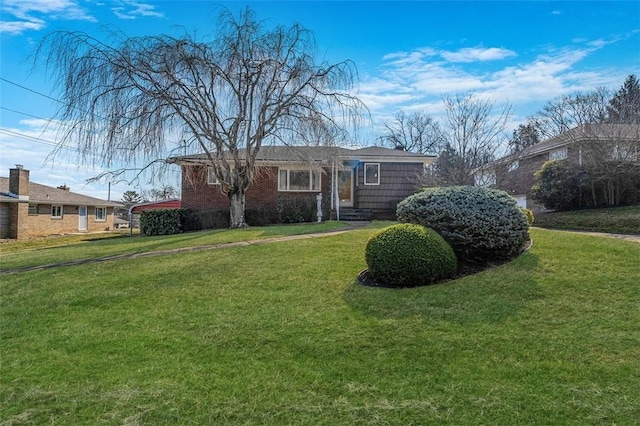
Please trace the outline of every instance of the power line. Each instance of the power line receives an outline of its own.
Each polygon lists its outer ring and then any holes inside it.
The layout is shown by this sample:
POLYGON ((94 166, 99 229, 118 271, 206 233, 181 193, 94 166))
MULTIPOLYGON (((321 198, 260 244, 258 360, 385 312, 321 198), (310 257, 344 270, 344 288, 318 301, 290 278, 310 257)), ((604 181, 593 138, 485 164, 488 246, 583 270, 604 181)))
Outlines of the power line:
POLYGON ((29 88, 20 84, 14 82, 6 79, 7 78, 0 77, 0 80, 20 88, 41 96, 62 104, 66 105, 70 105, 69 104, 45 94, 29 88))
MULTIPOLYGON (((27 87, 18 83, 9 80, 3 77, 0 77, 0 81, 2 81, 22 89, 46 98, 66 106, 70 106, 74 108, 79 109, 79 108, 72 105, 61 100, 52 97, 36 90, 27 87)), ((1 109, 23 115, 43 120, 50 124, 55 120, 52 118, 48 119, 8 108, 0 106, 1 109)), ((167 142, 172 144, 181 145, 182 142, 168 140, 167 142)), ((63 125, 68 127, 70 125, 63 122, 57 121, 57 124, 63 125)), ((65 147, 65 148, 74 150, 79 151, 79 148, 73 148, 65 147)), ((96 115, 99 119, 108 120, 104 118, 96 115)), ((53 142, 48 141, 48 143, 52 143, 58 146, 53 142)), ((30 137, 29 134, 25 136, 30 137)))
POLYGON ((76 151, 80 150, 76 147, 71 147, 66 145, 58 144, 58 143, 41 138, 23 133, 17 132, 2 128, 0 128, 0 133, 13 136, 39 143, 41 143, 52 146, 66 149, 76 151))
MULTIPOLYGON (((0 105, 0 109, 18 114, 37 119, 46 121, 47 123, 51 123, 55 120, 51 118, 48 119, 43 117, 42 117, 19 111, 9 108, 1 106, 0 105)), ((64 123, 59 123, 62 124, 64 123)))

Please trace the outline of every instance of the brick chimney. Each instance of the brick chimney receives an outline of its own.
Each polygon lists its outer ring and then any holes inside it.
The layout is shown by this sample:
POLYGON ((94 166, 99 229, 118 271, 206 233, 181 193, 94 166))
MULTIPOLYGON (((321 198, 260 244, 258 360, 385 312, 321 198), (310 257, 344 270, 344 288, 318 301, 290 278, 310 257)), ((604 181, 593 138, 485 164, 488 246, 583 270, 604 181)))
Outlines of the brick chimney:
POLYGON ((24 169, 22 165, 16 165, 16 168, 10 169, 9 184, 9 192, 18 198, 18 203, 10 203, 9 212, 9 238, 20 239, 28 238, 28 223, 29 191, 29 171, 24 169))
POLYGON ((29 196, 29 170, 24 169, 22 165, 17 164, 15 168, 11 169, 10 168, 9 188, 9 192, 15 195, 17 195, 19 200, 28 200, 29 196))

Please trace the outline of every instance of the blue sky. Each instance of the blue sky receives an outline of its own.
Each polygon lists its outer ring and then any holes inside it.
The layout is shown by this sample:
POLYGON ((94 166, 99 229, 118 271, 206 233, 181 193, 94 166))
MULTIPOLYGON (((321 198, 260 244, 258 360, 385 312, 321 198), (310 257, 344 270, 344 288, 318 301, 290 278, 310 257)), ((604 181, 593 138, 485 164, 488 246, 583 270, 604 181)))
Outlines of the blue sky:
MULTIPOLYGON (((59 29, 84 31, 100 37, 105 36, 104 25, 114 26, 130 36, 165 33, 178 35, 185 30, 199 37, 214 33, 219 7, 225 7, 235 13, 247 6, 256 12, 258 18, 274 25, 298 22, 315 33, 318 57, 333 62, 349 59, 355 62, 359 73, 358 94, 370 109, 374 126, 392 118, 397 111, 422 111, 437 119, 442 112, 442 98, 451 95, 473 93, 493 100, 497 108, 509 102, 513 107, 512 128, 523 122, 546 102, 564 94, 604 87, 616 91, 630 73, 640 77, 640 1, 503 1, 447 2, 425 1, 398 2, 372 1, 337 1, 239 2, 123 0, 94 2, 78 0, 2 0, 0 8, 0 176, 8 176, 8 168, 20 163, 31 170, 31 181, 55 186, 67 183, 73 191, 107 199, 107 184, 85 183, 86 178, 96 175, 102 169, 77 166, 72 152, 64 152, 54 161, 47 159, 56 141, 55 123, 50 121, 56 109, 56 102, 42 95, 54 97, 53 83, 45 78, 42 69, 32 69, 29 57, 38 41, 48 32, 59 29)), ((118 200, 126 189, 143 189, 118 183, 112 186, 111 199, 118 200)), ((175 184, 176 174, 166 182, 175 184)), ((375 127, 366 132, 375 136, 375 127)))

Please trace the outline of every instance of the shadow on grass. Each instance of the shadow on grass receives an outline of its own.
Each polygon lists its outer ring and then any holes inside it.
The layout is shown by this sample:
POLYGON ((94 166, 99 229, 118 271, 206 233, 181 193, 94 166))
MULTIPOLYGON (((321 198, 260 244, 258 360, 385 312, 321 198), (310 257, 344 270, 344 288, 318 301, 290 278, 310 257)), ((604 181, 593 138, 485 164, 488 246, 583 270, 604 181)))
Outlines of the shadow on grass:
POLYGON ((415 288, 395 289, 362 286, 356 280, 344 291, 343 298, 350 306, 366 315, 382 319, 391 319, 414 318, 426 321, 443 321, 455 323, 465 323, 478 322, 493 323, 502 321, 523 309, 532 301, 540 298, 541 294, 535 278, 538 261, 537 256, 528 252, 510 262, 476 274, 437 284, 415 288))

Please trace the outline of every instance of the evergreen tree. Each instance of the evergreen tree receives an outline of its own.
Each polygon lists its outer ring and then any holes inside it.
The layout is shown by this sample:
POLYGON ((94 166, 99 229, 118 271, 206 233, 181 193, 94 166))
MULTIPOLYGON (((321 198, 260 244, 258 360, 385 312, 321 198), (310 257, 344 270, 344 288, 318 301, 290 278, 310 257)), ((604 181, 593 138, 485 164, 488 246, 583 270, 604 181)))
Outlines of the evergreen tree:
POLYGON ((629 75, 620 90, 614 94, 613 98, 609 102, 607 109, 608 121, 612 123, 635 124, 640 124, 640 84, 635 75, 629 75))
POLYGON ((533 124, 529 123, 525 125, 521 124, 517 129, 513 131, 513 135, 509 141, 509 149, 511 153, 518 153, 526 148, 534 145, 540 142, 539 132, 533 124))
POLYGON ((135 191, 133 191, 129 190, 124 192, 122 197, 121 200, 122 204, 124 204, 127 209, 131 207, 133 205, 143 202, 143 197, 135 191))

